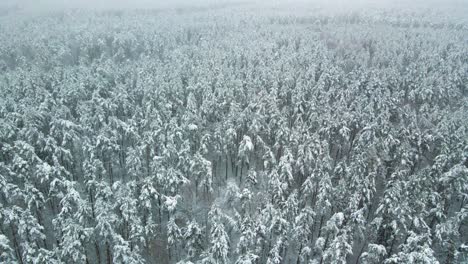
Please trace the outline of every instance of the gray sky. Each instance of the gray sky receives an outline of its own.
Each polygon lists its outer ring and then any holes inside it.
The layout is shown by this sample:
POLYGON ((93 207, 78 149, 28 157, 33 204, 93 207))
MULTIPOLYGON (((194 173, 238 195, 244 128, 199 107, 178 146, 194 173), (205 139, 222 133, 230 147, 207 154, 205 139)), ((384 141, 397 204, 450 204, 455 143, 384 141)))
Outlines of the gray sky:
POLYGON ((254 5, 272 7, 282 9, 293 9, 297 7, 299 11, 302 7, 319 8, 329 11, 345 11, 373 9, 377 8, 396 9, 408 9, 416 11, 432 10, 456 16, 463 19, 468 19, 468 0, 164 0, 61 0, 0 0, 0 7, 16 6, 21 10, 27 12, 43 12, 74 8, 97 9, 136 9, 155 8, 162 9, 183 7, 188 8, 194 6, 230 5, 234 4, 247 5, 254 5))

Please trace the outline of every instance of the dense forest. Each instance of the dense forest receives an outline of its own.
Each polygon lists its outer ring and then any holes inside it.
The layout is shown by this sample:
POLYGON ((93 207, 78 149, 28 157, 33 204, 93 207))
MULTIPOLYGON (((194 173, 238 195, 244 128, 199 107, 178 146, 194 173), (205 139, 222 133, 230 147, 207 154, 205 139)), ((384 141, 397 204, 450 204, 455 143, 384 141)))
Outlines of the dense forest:
POLYGON ((21 16, 21 10, 7 9, 0 11, 0 263, 84 263, 88 264, 135 263, 331 264, 468 263, 468 22, 434 13, 376 9, 371 11, 325 12, 315 9, 288 11, 242 4, 220 5, 185 8, 122 10, 69 10, 21 16))

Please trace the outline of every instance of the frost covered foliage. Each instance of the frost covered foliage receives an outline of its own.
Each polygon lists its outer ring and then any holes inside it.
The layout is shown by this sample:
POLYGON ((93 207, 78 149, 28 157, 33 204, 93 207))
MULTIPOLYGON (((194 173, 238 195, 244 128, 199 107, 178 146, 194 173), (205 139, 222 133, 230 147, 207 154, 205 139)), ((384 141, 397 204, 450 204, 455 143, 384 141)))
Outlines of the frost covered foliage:
POLYGON ((317 13, 299 14, 239 5, 213 8, 141 11, 70 11, 24 17, 16 13, 0 16, 0 263, 217 263, 257 264, 262 263, 461 263, 468 260, 468 26, 461 22, 400 11, 333 14, 317 13))

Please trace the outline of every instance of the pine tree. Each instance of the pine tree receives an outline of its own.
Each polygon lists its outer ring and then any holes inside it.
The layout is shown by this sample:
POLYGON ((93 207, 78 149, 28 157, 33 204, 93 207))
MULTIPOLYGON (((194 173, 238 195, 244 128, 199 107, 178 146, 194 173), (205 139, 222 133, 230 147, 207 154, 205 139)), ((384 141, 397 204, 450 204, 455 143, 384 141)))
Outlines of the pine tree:
POLYGON ((183 235, 184 244, 187 252, 187 255, 188 259, 192 260, 196 260, 196 257, 200 255, 200 254, 203 250, 204 239, 202 230, 199 226, 197 222, 193 221, 191 221, 184 230, 183 235))
POLYGON ((432 241, 427 234, 418 235, 413 232, 410 233, 404 244, 401 245, 401 251, 391 256, 390 258, 386 259, 384 263, 399 263, 403 262, 430 263, 439 263, 437 259, 435 258, 433 250, 431 249, 431 245, 432 241))
POLYGON ((376 244, 369 244, 368 247, 367 251, 362 254, 360 260, 361 262, 365 264, 380 263, 387 253, 384 246, 376 244))
POLYGON ((222 220, 222 216, 219 208, 213 207, 209 214, 209 220, 211 228, 210 231, 210 245, 208 249, 203 253, 203 263, 228 263, 229 246, 229 236, 225 230, 225 226, 222 220))
POLYGON ((18 263, 18 261, 16 259, 15 254, 13 250, 10 246, 10 242, 8 238, 4 235, 2 235, 4 234, 0 235, 0 249, 2 253, 1 253, 0 257, 0 261, 6 263, 18 263))
POLYGON ((174 217, 171 217, 168 222, 167 225, 167 229, 168 245, 169 255, 173 258, 177 259, 178 246, 179 242, 182 237, 181 229, 178 226, 175 221, 174 217), (173 252, 175 253, 170 253, 173 252))

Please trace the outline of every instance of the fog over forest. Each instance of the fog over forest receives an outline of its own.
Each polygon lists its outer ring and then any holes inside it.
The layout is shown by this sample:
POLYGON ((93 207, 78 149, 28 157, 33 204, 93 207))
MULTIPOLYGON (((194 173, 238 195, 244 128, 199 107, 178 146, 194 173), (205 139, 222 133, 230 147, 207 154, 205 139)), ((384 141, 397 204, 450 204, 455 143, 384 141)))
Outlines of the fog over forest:
POLYGON ((146 0, 1 0, 0 5, 0 263, 171 264, 401 264, 449 264, 468 263, 468 1, 340 0, 193 0, 156 1, 146 0))

